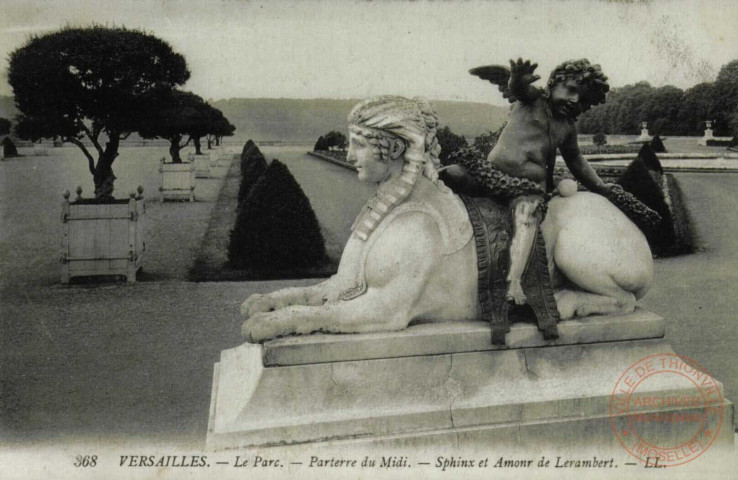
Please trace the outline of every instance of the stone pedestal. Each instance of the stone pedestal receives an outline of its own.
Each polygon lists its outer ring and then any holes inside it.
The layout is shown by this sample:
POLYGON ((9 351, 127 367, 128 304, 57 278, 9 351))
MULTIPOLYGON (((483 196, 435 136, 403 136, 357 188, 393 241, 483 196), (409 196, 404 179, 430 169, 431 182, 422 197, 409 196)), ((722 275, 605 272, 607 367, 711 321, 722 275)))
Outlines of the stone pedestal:
MULTIPOLYGON (((595 445, 624 452, 612 428, 611 399, 618 380, 633 363, 655 353, 674 354, 664 339, 664 320, 648 311, 638 310, 630 315, 597 316, 560 322, 558 339, 546 342, 534 324, 514 323, 504 346, 491 345, 489 326, 482 322, 462 322, 416 325, 400 332, 351 335, 314 335, 280 339, 260 345, 245 344, 223 352, 215 367, 207 441, 209 449, 245 448, 286 450, 305 448, 347 448, 487 448, 495 445, 514 448, 545 444, 576 449, 595 445)), ((721 428, 716 432, 716 444, 733 445, 733 405, 725 399, 721 428)), ((646 393, 687 391, 685 386, 666 379, 643 388, 646 393)), ((684 435, 677 423, 659 438, 666 444, 684 435)), ((686 408, 673 406, 660 411, 680 411, 686 408)))
POLYGON ((708 140, 712 140, 716 137, 713 136, 713 130, 709 127, 705 129, 703 137, 699 139, 698 144, 698 145, 702 146, 706 146, 708 141, 708 140))

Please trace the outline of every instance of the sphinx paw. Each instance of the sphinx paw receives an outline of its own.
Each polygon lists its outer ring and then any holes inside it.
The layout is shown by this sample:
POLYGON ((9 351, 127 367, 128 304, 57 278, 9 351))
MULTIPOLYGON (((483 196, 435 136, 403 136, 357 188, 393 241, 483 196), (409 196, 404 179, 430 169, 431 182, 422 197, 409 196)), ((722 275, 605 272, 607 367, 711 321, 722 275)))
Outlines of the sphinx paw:
POLYGON ((258 313, 273 311, 278 307, 273 299, 272 295, 266 294, 252 294, 246 301, 242 303, 240 310, 242 316, 246 319, 258 313))
POLYGON ((241 334, 246 341, 250 343, 262 343, 276 337, 281 334, 277 330, 277 325, 275 321, 275 314, 261 312, 254 314, 242 324, 241 334))

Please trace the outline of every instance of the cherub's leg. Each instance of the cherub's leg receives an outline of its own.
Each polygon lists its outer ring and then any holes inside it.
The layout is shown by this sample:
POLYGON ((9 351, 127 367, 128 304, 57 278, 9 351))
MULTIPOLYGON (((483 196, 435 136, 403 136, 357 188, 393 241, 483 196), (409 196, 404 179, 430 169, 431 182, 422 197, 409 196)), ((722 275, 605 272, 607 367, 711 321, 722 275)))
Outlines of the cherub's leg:
POLYGON ((525 304, 527 300, 521 284, 521 280, 531 252, 539 220, 537 213, 537 209, 542 199, 536 196, 524 196, 515 200, 511 206, 513 221, 513 236, 510 248, 510 267, 507 279, 508 283, 507 301, 513 301, 519 305, 525 304))

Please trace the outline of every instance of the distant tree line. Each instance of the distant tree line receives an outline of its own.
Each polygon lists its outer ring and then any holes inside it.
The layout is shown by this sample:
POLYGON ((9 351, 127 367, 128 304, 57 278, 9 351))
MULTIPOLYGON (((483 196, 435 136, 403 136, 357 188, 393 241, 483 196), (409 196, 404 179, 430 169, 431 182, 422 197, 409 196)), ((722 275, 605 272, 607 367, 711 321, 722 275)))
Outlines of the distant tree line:
POLYGON ((648 123, 648 129, 650 134, 701 136, 705 128, 705 121, 713 121, 712 127, 715 136, 731 136, 738 135, 738 59, 728 63, 721 68, 715 81, 698 84, 684 91, 674 86, 653 87, 646 81, 611 90, 605 104, 591 109, 579 118, 578 129, 579 133, 593 134, 601 132, 608 134, 638 134, 644 121, 648 123))

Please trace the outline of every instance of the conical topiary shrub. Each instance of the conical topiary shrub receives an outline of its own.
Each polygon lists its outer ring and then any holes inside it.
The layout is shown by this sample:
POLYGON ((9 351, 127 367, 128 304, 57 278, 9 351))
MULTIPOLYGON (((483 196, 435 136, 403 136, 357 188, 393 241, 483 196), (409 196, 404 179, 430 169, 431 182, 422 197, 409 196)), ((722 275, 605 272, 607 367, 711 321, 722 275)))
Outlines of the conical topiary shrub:
POLYGON ((267 165, 266 159, 252 140, 248 140, 242 151, 240 164, 241 170, 241 175, 242 179, 240 184, 238 196, 239 207, 263 173, 266 171, 267 165))
POLYGON ((232 268, 258 270, 275 273, 320 266, 327 261, 324 242, 317 219, 308 199, 286 166, 278 160, 273 160, 240 205, 235 225, 231 232, 228 250, 229 263, 232 268))
MULTIPOLYGON (((638 153, 637 157, 652 174, 652 177, 656 180, 653 174, 654 171, 659 174, 663 174, 663 168, 656 154, 656 150, 652 144, 644 143, 638 153)), ((658 136, 653 138, 656 140, 658 136)), ((661 144, 662 148, 663 144, 661 144)))
POLYGON ((645 144, 639 155, 627 168, 617 182, 626 191, 632 194, 645 205, 654 210, 661 216, 661 221, 653 231, 645 233, 653 253, 661 256, 666 254, 675 240, 672 216, 666 200, 662 186, 662 174, 657 170, 649 169, 647 165, 660 168, 660 163, 649 147, 645 144), (653 157, 648 156, 649 152, 653 157))
POLYGON ((655 135, 652 139, 650 143, 650 146, 655 153, 666 153, 666 149, 664 144, 662 140, 659 135, 655 135))

